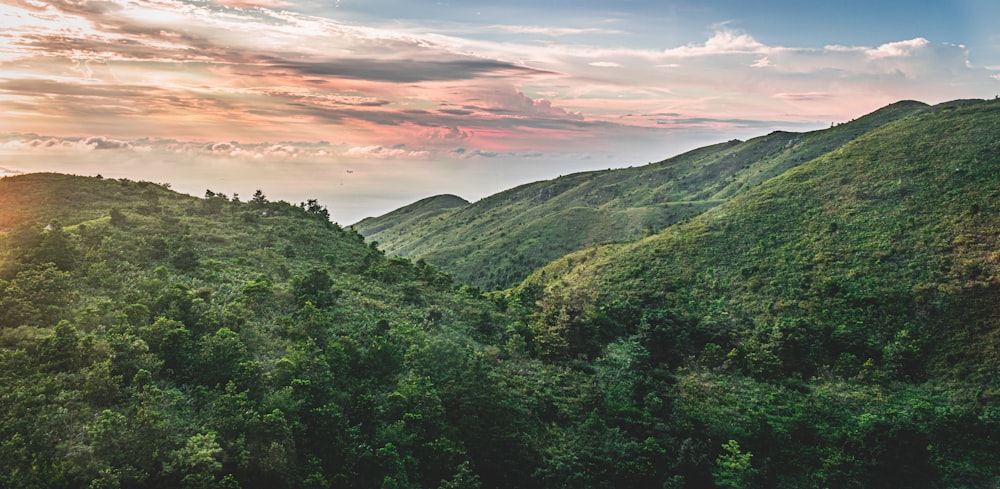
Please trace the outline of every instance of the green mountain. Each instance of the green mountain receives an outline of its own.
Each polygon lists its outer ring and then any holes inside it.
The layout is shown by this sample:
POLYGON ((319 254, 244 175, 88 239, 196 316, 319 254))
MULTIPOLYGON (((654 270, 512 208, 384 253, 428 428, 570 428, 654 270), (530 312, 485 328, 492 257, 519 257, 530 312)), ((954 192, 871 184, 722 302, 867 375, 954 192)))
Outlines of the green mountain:
POLYGON ((424 223, 442 214, 446 214, 456 209, 469 205, 469 202, 455 195, 439 195, 426 198, 378 217, 367 218, 351 227, 358 229, 364 229, 368 236, 375 241, 381 236, 400 236, 417 232, 416 229, 424 223))
POLYGON ((925 110, 925 103, 906 101, 893 104, 859 119, 824 130, 805 133, 777 132, 744 142, 732 141, 705 147, 656 163, 634 168, 580 173, 524 185, 464 206, 453 196, 432 197, 376 218, 365 219, 351 227, 390 254, 423 259, 454 275, 457 280, 489 290, 508 287, 526 278, 531 271, 563 255, 601 243, 635 240, 701 213, 793 167, 835 149, 857 137, 894 120, 925 110))
MULTIPOLYGON (((992 488, 1000 484, 1000 322, 995 309, 1000 300, 1000 102, 980 100, 920 109, 773 177, 747 187, 709 209, 636 242, 591 246, 550 263, 513 288, 484 295, 426 263, 388 256, 353 231, 334 225, 319 202, 271 202, 260 190, 246 203, 207 190, 203 199, 182 195, 151 182, 39 174, 0 178, 0 488, 612 488, 772 488, 833 487, 992 488)), ((453 198, 426 201, 426 216, 457 202, 453 198)))
POLYGON ((760 487, 989 487, 997 483, 998 465, 987 453, 1000 450, 1000 315, 1000 138, 1000 101, 947 104, 889 124, 741 194, 691 220, 635 243, 598 247, 572 254, 547 266, 503 296, 522 319, 529 349, 553 361, 602 358, 617 350, 625 359, 669 366, 675 374, 673 414, 692 418, 691 430, 739 441, 739 450, 754 453, 752 468, 783 465, 785 473, 744 473, 760 487), (871 466, 892 464, 892 473, 872 474, 871 466), (828 478, 833 467, 847 471, 828 478))
MULTIPOLYGON (((296 205, 269 201, 261 191, 246 203, 207 190, 205 199, 177 194, 156 183, 32 173, 0 180, 0 484, 4 488, 149 487, 495 487, 524 486, 539 463, 529 440, 544 421, 524 412, 517 389, 501 390, 496 379, 499 338, 506 325, 491 303, 452 287, 448 276, 424 264, 385 256, 357 235, 329 222, 327 210, 314 201, 296 205)), ((531 373, 530 360, 516 363, 531 373)), ((501 376, 516 383, 518 374, 501 376)))

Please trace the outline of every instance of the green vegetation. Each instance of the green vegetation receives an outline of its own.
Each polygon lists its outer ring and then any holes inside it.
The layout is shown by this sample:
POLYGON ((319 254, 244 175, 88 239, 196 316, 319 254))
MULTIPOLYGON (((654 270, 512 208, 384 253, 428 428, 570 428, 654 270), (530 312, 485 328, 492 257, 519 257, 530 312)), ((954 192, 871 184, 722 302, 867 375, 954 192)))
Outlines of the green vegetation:
POLYGON ((382 235, 401 235, 414 232, 413 228, 421 223, 458 208, 468 205, 469 202, 457 196, 451 195, 440 195, 424 199, 376 218, 368 218, 363 221, 364 225, 359 227, 363 227, 368 235, 375 237, 382 235))
POLYGON ((453 275, 458 281, 491 290, 510 287, 527 277, 530 272, 563 255, 601 243, 631 241, 659 231, 675 223, 689 219, 793 167, 834 150, 850 140, 893 121, 928 109, 924 103, 906 101, 891 105, 859 119, 824 130, 805 133, 777 132, 744 142, 732 141, 702 148, 656 163, 634 168, 581 173, 521 186, 464 206, 455 196, 432 197, 377 218, 370 218, 350 226, 390 254, 423 259, 453 275))
MULTIPOLYGON (((896 115, 829 151, 819 144, 866 118, 809 135, 777 135, 704 149, 701 157, 724 156, 736 148, 774 155, 811 139, 820 156, 800 163, 774 156, 736 173, 746 188, 727 195, 735 180, 704 179, 699 186, 704 209, 656 234, 634 242, 587 246, 540 268, 512 289, 485 294, 421 260, 389 256, 352 230, 339 228, 319 202, 271 202, 261 190, 246 202, 208 190, 202 199, 176 194, 158 183, 43 174, 0 179, 0 488, 613 488, 760 488, 841 487, 990 488, 1000 484, 1000 317, 1000 140, 1000 102, 954 103, 930 108, 898 103, 896 115), (790 165, 767 181, 763 161, 790 165)), ((583 205, 554 210, 547 225, 583 226, 601 215, 583 205)), ((443 197, 412 211, 433 220, 497 200, 468 205, 443 197)), ((655 200, 651 189, 623 187, 622 193, 655 200)), ((547 184, 512 191, 538 194, 547 184)), ((566 177, 596 180, 607 172, 566 177)), ((386 220, 384 230, 407 224, 386 220)))
POLYGON ((581 251, 551 264, 503 296, 510 304, 531 304, 519 312, 529 331, 528 348, 553 361, 598 360, 627 344, 654 365, 668 366, 674 375, 673 413, 688 413, 693 431, 727 447, 713 473, 719 485, 811 487, 990 487, 997 483, 1000 467, 986 454, 1000 450, 1000 381, 1000 320, 994 310, 1000 302, 1000 163, 1000 102, 949 104, 887 125, 736 197, 694 219, 639 242, 581 251), (748 473, 733 474, 745 461, 729 438, 750 454, 748 473))

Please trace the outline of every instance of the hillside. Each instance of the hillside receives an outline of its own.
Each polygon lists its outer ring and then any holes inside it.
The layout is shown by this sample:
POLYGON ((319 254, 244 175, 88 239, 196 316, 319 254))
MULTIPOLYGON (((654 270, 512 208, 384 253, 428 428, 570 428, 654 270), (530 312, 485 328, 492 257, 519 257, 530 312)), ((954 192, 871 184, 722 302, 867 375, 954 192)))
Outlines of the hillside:
POLYGON ((333 224, 320 203, 270 202, 262 191, 245 203, 207 190, 204 199, 177 194, 162 184, 48 174, 21 175, 0 180, 0 488, 540 488, 992 488, 1000 481, 1000 323, 995 308, 1000 301, 1000 101, 943 104, 892 122, 643 240, 587 248, 546 265, 511 290, 484 295, 422 261, 387 256, 356 233, 333 224))
MULTIPOLYGON (((347 487, 494 487, 523 486, 540 463, 528 441, 545 420, 525 414, 519 390, 498 391, 496 377, 512 382, 519 374, 500 375, 495 359, 504 322, 490 303, 451 287, 450 278, 423 263, 391 258, 364 244, 360 236, 329 222, 326 210, 313 200, 299 205, 269 201, 261 191, 246 203, 209 191, 204 199, 180 195, 157 183, 32 173, 0 180, 0 484, 4 488, 155 487, 347 487), (481 425, 481 418, 501 421, 504 425, 481 425)), ((518 367, 533 372, 530 359, 518 367)))
POLYGON ((754 454, 755 480, 762 487, 778 487, 797 479, 791 487, 989 487, 997 482, 1000 469, 991 453, 1000 450, 1000 320, 1000 163, 1000 101, 945 105, 885 126, 740 195, 687 222, 639 242, 584 250, 546 266, 505 296, 510 308, 523 316, 530 347, 541 357, 553 359, 595 358, 612 349, 642 352, 643 360, 677 369, 673 410, 693 418, 691 429, 738 440, 740 448, 754 454), (831 466, 852 474, 846 479, 828 478, 831 466), (768 466, 792 462, 788 472, 776 475, 768 466), (888 473, 871 470, 884 462, 898 467, 888 473), (715 399, 712 416, 702 411, 706 399, 715 399), (803 419, 824 419, 822 425, 802 425, 803 419))
POLYGON ((352 226, 355 230, 363 229, 369 238, 375 242, 379 236, 401 236, 415 232, 415 228, 440 215, 470 204, 466 200, 454 195, 439 195, 423 199, 378 217, 367 218, 352 226))
POLYGON ((828 129, 804 133, 777 132, 744 142, 732 141, 701 148, 658 163, 625 169, 587 172, 524 185, 486 198, 475 203, 446 210, 445 206, 433 205, 434 212, 426 212, 429 203, 446 202, 453 206, 455 199, 430 198, 377 218, 365 219, 351 227, 392 255, 423 259, 454 275, 457 280, 489 290, 511 286, 526 277, 531 271, 563 255, 601 243, 635 240, 701 213, 750 188, 793 167, 828 152, 861 135, 887 123, 928 108, 924 103, 903 101, 886 107, 869 115, 828 129))

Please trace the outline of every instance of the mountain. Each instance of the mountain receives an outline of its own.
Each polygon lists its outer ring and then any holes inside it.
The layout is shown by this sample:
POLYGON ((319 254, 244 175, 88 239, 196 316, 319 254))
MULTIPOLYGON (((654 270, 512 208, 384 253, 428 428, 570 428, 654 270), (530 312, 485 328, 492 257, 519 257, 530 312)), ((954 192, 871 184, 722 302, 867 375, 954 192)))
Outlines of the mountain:
MULTIPOLYGON (((0 486, 11 488, 138 487, 439 487, 525 487, 539 462, 531 438, 545 420, 525 412, 519 389, 499 390, 497 377, 516 384, 520 374, 499 375, 497 345, 507 325, 491 303, 452 286, 449 277, 426 264, 386 257, 356 234, 329 222, 327 210, 313 200, 299 205, 271 201, 259 190, 251 201, 240 202, 208 190, 204 199, 173 193, 166 184, 51 174, 30 174, 0 179, 0 466, 0 486)), ((530 358, 516 364, 535 375, 530 358)))
POLYGON ((377 218, 366 219, 350 226, 390 254, 423 259, 452 274, 459 281, 489 290, 508 287, 524 279, 531 271, 563 255, 600 243, 635 240, 701 213, 793 167, 828 152, 857 137, 894 120, 925 110, 926 104, 904 100, 856 120, 827 129, 800 134, 780 131, 744 142, 736 140, 705 147, 656 163, 634 168, 580 173, 521 186, 466 205, 457 205, 456 197, 443 196, 427 199, 377 218))
POLYGON ((355 230, 364 229, 368 236, 375 241, 382 236, 401 236, 411 234, 424 223, 440 215, 469 204, 469 202, 457 196, 448 194, 429 197, 403 207, 378 217, 367 218, 352 226, 355 230))
POLYGON ((996 482, 997 465, 983 454, 1000 449, 1000 424, 994 416, 1000 411, 1000 219, 1000 101, 947 104, 888 124, 743 193, 686 222, 640 241, 579 251, 546 266, 503 296, 511 309, 520 312, 529 346, 540 357, 563 361, 600 357, 612 349, 649 356, 626 355, 622 362, 641 360, 675 369, 674 413, 694 418, 691 427, 723 441, 738 432, 739 449, 765 459, 762 464, 789 464, 784 475, 756 473, 758 487, 807 487, 877 487, 891 485, 930 487, 987 487, 996 482), (968 469, 987 467, 991 477, 966 479, 953 469, 964 463, 968 469), (825 478, 828 467, 839 467, 853 474, 845 479, 825 478), (869 468, 882 463, 897 467, 889 473, 874 474, 869 468), (701 411, 708 399, 714 402, 710 415, 701 411), (821 427, 802 419, 822 419, 821 427))
MULTIPOLYGON (((508 290, 484 294, 423 261, 388 256, 352 230, 335 225, 319 202, 271 202, 261 190, 245 203, 208 190, 203 199, 174 193, 163 183, 44 174, 0 178, 0 487, 21 488, 600 488, 995 487, 1000 479, 1000 320, 995 309, 1000 300, 1000 101, 962 101, 918 110, 745 189, 706 210, 643 239, 588 247, 547 264, 508 290)), ((427 201, 428 214, 457 202, 454 198, 427 201)))

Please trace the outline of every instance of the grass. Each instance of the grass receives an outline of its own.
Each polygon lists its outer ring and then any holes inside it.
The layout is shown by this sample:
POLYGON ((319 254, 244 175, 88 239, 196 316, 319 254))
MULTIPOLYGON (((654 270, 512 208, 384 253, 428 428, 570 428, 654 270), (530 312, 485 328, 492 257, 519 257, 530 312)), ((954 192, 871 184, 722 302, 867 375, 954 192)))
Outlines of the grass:
POLYGON ((390 254, 423 259, 451 273, 459 281, 490 290, 509 287, 526 278, 532 270, 565 254, 600 243, 634 241, 691 218, 794 167, 826 153, 863 134, 892 121, 928 109, 924 103, 901 101, 859 119, 824 130, 805 133, 777 132, 746 141, 731 141, 708 146, 653 164, 614 170, 585 172, 520 186, 463 206, 455 196, 431 197, 377 218, 366 219, 351 227, 374 242, 390 254))

